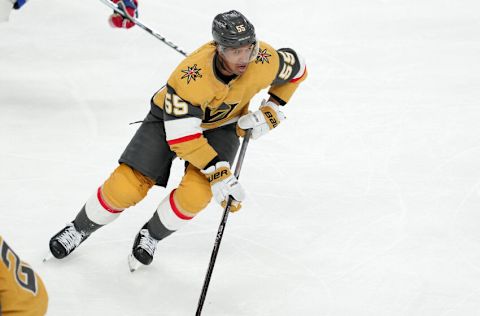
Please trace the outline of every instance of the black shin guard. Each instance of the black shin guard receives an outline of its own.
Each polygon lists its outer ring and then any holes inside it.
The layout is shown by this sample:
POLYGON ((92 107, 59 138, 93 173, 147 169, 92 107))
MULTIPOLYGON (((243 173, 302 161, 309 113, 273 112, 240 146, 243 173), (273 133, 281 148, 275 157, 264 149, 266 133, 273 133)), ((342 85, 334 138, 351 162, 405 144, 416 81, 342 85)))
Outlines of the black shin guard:
POLYGON ((95 223, 89 219, 86 213, 85 206, 85 204, 77 215, 73 222, 74 225, 76 229, 83 232, 88 235, 89 235, 104 225, 102 225, 95 223))
POLYGON ((161 240, 175 232, 175 231, 170 230, 164 226, 159 217, 157 212, 155 212, 152 217, 147 223, 147 229, 148 229, 151 236, 158 240, 161 240))

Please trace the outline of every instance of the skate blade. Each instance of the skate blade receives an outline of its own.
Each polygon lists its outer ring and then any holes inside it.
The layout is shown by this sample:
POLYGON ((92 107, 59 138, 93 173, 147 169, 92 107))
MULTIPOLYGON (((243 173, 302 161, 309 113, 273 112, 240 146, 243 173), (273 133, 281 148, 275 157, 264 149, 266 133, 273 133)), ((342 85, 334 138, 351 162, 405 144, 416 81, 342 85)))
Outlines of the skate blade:
POLYGON ((48 261, 54 257, 53 254, 52 255, 50 251, 43 259, 43 263, 47 262, 48 261))
POLYGON ((133 273, 134 272, 141 266, 142 266, 142 263, 137 260, 133 255, 134 254, 129 254, 128 259, 128 263, 130 271, 131 272, 133 273))

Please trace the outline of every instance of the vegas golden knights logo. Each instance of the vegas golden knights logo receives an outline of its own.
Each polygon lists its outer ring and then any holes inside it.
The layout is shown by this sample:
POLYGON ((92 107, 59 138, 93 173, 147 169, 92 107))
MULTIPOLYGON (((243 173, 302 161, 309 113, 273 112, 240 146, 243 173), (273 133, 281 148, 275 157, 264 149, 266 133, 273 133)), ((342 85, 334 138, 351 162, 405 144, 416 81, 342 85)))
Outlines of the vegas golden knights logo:
POLYGON ((187 69, 181 71, 183 74, 181 78, 181 79, 185 79, 187 80, 187 84, 189 84, 191 80, 196 81, 197 78, 202 78, 202 76, 200 72, 202 70, 201 68, 197 68, 197 64, 194 64, 192 67, 188 66, 187 65, 187 69))
POLYGON ((203 121, 203 123, 211 123, 219 121, 227 117, 233 110, 238 104, 239 103, 229 104, 223 103, 216 109, 211 109, 207 107, 205 111, 205 115, 203 121))
POLYGON ((259 62, 263 64, 265 63, 269 63, 269 57, 273 56, 272 55, 268 53, 267 49, 262 49, 264 50, 259 50, 259 51, 256 57, 255 63, 259 63, 259 62))

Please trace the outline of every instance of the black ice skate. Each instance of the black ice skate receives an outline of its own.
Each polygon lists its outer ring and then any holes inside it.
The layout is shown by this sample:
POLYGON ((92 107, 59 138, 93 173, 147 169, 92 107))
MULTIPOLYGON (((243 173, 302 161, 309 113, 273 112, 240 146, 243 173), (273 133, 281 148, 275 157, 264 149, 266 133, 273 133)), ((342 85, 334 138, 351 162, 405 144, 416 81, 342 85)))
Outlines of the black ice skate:
POLYGON ((147 265, 151 264, 157 245, 159 241, 151 236, 147 228, 147 224, 145 224, 137 235, 134 242, 132 249, 132 253, 129 255, 128 260, 130 271, 133 272, 137 269, 142 265, 147 265))
POLYGON ((67 224, 67 226, 60 231, 50 239, 49 247, 52 254, 56 259, 61 259, 67 256, 81 244, 89 235, 82 231, 78 231, 72 222, 67 224))

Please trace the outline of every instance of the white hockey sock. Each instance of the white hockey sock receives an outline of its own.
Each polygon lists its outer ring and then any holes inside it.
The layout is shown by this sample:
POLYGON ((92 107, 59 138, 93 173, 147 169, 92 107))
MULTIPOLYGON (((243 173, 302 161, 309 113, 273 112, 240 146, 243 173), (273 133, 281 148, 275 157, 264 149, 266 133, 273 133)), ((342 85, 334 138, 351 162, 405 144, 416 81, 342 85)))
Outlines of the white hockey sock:
POLYGON ((169 195, 162 200, 158 207, 156 211, 161 223, 170 231, 175 231, 187 223, 194 217, 192 216, 187 216, 181 213, 175 203, 174 196, 175 188, 169 195))
POLYGON ((101 187, 99 187, 96 193, 91 196, 87 201, 85 206, 85 210, 88 218, 93 222, 99 225, 105 225, 111 222, 117 218, 121 213, 124 209, 115 209, 109 206, 104 199, 101 192, 101 187))

